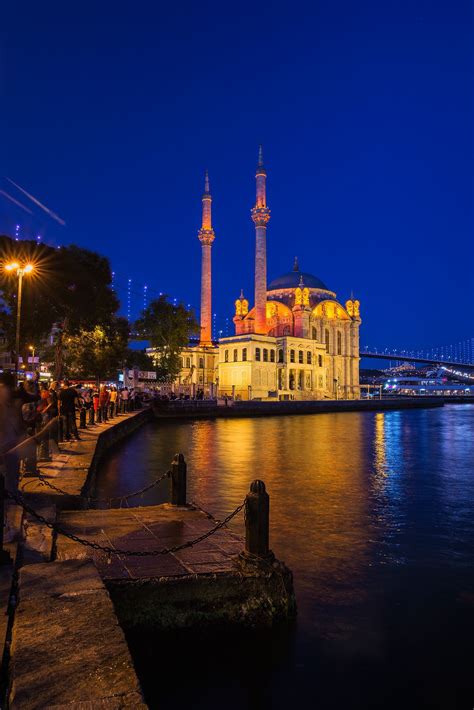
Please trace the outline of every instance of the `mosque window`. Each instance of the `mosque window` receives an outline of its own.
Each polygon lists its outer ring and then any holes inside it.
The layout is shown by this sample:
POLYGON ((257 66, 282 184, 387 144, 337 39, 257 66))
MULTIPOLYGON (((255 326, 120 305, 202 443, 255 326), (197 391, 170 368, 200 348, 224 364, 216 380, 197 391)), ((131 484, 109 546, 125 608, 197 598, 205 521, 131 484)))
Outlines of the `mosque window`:
POLYGON ((280 349, 278 352, 278 361, 279 363, 283 363, 284 361, 284 356, 283 349, 280 349))
POLYGON ((325 332, 325 336, 326 352, 329 352, 330 344, 330 334, 328 329, 326 329, 325 332))
POLYGON ((270 350, 270 360, 271 362, 275 362, 275 352, 272 348, 272 350, 270 350))
POLYGON ((318 355, 318 366, 321 367, 323 366, 323 359, 322 355, 318 355))
POLYGON ((309 350, 307 353, 307 364, 312 364, 312 354, 309 350))
POLYGON ((255 357, 256 361, 260 361, 261 359, 261 352, 260 348, 256 348, 255 353, 255 357))
POLYGON ((264 362, 268 362, 268 349, 263 349, 263 360, 264 362))
POLYGON ((312 327, 312 338, 313 340, 317 340, 317 331, 316 327, 312 327))
POLYGON ((303 364, 304 362, 304 355, 303 351, 300 350, 298 353, 298 360, 300 364, 303 364))
POLYGON ((224 358, 225 362, 228 362, 229 360, 229 352, 230 351, 226 350, 224 352, 224 358))
POLYGON ((290 326, 285 326, 283 329, 283 336, 287 336, 290 335, 291 331, 290 326))
POLYGON ((290 350, 290 362, 294 363, 295 361, 295 350, 290 350))
POLYGON ((242 359, 243 361, 247 361, 247 348, 243 348, 242 353, 242 359))
POLYGON ((186 359, 186 366, 187 368, 191 368, 191 359, 192 358, 188 357, 186 359))
POLYGON ((205 358, 201 357, 199 359, 199 367, 200 369, 204 369, 204 359, 205 358))
POLYGON ((342 334, 339 330, 337 333, 337 354, 340 355, 342 354, 342 334))
POLYGON ((234 349, 233 354, 233 358, 234 362, 238 361, 238 350, 236 349, 234 349))

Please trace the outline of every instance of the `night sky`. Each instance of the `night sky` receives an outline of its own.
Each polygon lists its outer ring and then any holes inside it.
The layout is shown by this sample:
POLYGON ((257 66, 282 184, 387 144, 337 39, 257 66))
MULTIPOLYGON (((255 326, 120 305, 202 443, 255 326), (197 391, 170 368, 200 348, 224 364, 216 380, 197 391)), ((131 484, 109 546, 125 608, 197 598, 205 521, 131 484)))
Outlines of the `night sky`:
POLYGON ((2 171, 66 221, 62 227, 0 176, 0 188, 33 211, 30 216, 0 194, 0 232, 13 234, 18 223, 23 237, 41 236, 47 244, 77 243, 109 256, 125 312, 127 279, 132 278, 132 316, 138 315, 146 282, 151 297, 160 290, 194 305, 199 305, 200 246, 197 238, 204 170, 209 168, 216 238, 213 248, 214 302, 220 329, 227 315, 232 327, 233 302, 242 287, 253 304, 254 230, 249 211, 253 207, 258 143, 264 146, 269 206, 273 212, 268 231, 268 280, 291 269, 296 254, 302 269, 318 276, 345 301, 352 289, 361 302, 361 344, 413 347, 448 344, 474 336, 473 295, 473 210, 472 6, 469 1, 414 0, 341 2, 37 3, 9 3, 2 9, 1 93, 2 171))

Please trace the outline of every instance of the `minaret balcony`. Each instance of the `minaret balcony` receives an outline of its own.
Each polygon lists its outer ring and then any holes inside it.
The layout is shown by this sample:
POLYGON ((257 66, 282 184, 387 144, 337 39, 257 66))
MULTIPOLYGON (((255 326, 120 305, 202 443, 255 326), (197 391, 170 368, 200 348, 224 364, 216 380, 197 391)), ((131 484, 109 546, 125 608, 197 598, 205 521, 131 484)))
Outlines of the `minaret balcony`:
POLYGON ((265 207, 260 208, 255 206, 251 211, 252 219, 257 227, 260 226, 266 226, 270 218, 270 210, 265 207))
POLYGON ((198 237, 202 245, 206 245, 211 246, 215 238, 214 230, 210 229, 200 229, 198 233, 198 237))

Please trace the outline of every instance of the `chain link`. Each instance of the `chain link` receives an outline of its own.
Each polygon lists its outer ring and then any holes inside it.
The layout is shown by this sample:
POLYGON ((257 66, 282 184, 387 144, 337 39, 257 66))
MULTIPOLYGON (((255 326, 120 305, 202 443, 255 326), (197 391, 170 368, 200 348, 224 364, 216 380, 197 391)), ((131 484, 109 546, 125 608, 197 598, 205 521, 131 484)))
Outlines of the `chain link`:
POLYGON ((25 511, 34 517, 40 522, 58 534, 60 534, 77 543, 89 548, 106 553, 109 557, 113 554, 121 556, 132 557, 153 557, 177 552, 189 548, 210 537, 229 522, 245 507, 246 499, 232 512, 223 520, 215 525, 212 529, 194 539, 172 547, 149 551, 135 551, 116 548, 81 538, 76 535, 65 530, 55 522, 49 521, 31 507, 20 493, 15 494, 9 491, 5 490, 5 496, 11 500, 22 506, 25 511))
POLYGON ((120 496, 115 496, 108 498, 96 498, 89 496, 85 496, 81 494, 73 494, 63 490, 48 480, 40 473, 38 473, 38 478, 43 485, 45 485, 59 494, 75 498, 86 500, 88 504, 93 503, 108 503, 109 505, 114 501, 119 501, 121 505, 129 499, 143 495, 157 485, 166 478, 171 476, 171 471, 169 470, 140 490, 120 496))

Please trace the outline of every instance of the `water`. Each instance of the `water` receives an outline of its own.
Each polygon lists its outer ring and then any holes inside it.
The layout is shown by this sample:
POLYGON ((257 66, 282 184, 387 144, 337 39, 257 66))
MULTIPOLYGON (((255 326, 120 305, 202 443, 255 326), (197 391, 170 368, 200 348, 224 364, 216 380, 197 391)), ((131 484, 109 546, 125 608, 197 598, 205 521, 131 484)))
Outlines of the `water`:
MULTIPOLYGON (((201 708, 311 708, 473 708, 474 702, 472 663, 474 631, 474 405, 452 405, 439 409, 378 413, 347 413, 322 415, 190 422, 156 422, 145 427, 122 445, 105 461, 98 487, 99 495, 121 494, 139 488, 166 470, 175 452, 182 451, 188 462, 189 498, 221 518, 241 502, 252 479, 263 478, 271 497, 271 546, 277 557, 285 561, 294 572, 298 609, 297 623, 254 636, 221 632, 128 638, 149 706, 163 710, 188 707, 201 708)), ((166 483, 135 504, 159 503, 167 500, 166 483)), ((233 526, 241 533, 241 518, 233 526)))

